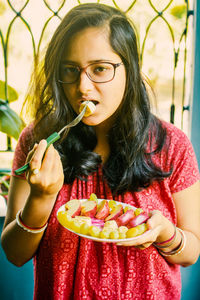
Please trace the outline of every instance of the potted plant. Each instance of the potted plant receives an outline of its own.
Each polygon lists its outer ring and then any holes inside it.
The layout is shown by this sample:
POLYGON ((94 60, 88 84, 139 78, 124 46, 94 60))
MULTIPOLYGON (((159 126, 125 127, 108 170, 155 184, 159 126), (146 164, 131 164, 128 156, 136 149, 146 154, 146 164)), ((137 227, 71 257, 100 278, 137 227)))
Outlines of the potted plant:
POLYGON ((5 91, 6 91, 6 87, 5 82, 4 82, 0 80, 0 131, 6 134, 11 137, 15 138, 17 140, 19 137, 19 135, 24 126, 24 124, 23 120, 19 117, 17 113, 9 107, 9 103, 10 103, 17 100, 18 99, 18 95, 16 91, 10 86, 8 84, 7 89, 7 98, 5 91))
MULTIPOLYGON (((9 137, 13 137, 17 140, 21 131, 25 125, 23 121, 18 115, 15 111, 10 108, 9 103, 17 100, 18 99, 18 95, 16 91, 11 86, 4 84, 6 83, 0 80, 0 131, 4 133, 9 137), (6 94, 6 90, 7 88, 7 92, 6 94)), ((10 178, 10 170, 8 169, 2 169, 0 165, 0 216, 5 216, 6 210, 6 202, 8 193, 10 178)))

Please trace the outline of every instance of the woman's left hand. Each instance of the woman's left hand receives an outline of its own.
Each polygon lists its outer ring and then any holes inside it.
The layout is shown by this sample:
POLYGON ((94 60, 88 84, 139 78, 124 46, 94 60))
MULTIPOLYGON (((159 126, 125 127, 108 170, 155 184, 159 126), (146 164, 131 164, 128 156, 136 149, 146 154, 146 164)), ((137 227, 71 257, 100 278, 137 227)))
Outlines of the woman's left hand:
POLYGON ((172 223, 165 218, 162 213, 158 210, 154 210, 150 212, 150 217, 146 223, 147 223, 148 229, 145 233, 140 236, 136 237, 134 240, 125 242, 121 242, 117 243, 117 245, 122 246, 132 246, 136 247, 140 249, 145 249, 152 245, 155 241, 156 242, 166 229, 167 227, 167 222, 171 224, 172 230, 173 228, 173 227, 172 223))

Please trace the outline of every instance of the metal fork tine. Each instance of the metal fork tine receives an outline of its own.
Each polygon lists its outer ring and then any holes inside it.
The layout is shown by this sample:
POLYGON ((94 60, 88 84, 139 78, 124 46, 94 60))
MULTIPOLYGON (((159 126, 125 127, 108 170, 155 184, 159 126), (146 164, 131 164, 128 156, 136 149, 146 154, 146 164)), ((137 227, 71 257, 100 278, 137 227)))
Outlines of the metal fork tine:
MULTIPOLYGON (((58 133, 56 132, 55 132, 46 139, 47 143, 47 147, 48 147, 52 144, 59 139, 60 139, 60 134, 66 129, 72 127, 76 125, 80 122, 84 115, 87 107, 87 104, 90 102, 88 101, 87 101, 83 109, 79 115, 70 123, 63 127, 58 133)), ((15 174, 18 175, 23 173, 27 170, 29 169, 30 165, 29 161, 28 163, 23 166, 20 168, 16 170, 15 169, 15 174)))
POLYGON ((85 113, 87 107, 87 103, 90 101, 87 101, 87 102, 80 114, 71 122, 62 128, 58 133, 60 135, 65 129, 76 126, 81 120, 83 117, 85 113))

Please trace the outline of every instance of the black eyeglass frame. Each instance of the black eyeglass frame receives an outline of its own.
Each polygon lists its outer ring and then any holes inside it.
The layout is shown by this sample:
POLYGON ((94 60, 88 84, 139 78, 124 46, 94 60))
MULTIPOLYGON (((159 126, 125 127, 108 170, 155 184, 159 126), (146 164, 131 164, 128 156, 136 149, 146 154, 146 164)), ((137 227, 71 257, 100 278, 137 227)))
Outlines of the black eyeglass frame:
POLYGON ((99 62, 97 62, 91 63, 86 66, 81 68, 81 67, 73 65, 74 64, 68 64, 75 67, 79 70, 79 74, 77 78, 77 79, 72 82, 66 82, 59 79, 58 80, 59 83, 66 84, 72 84, 78 81, 80 77, 81 72, 84 71, 87 76, 92 82, 97 83, 104 83, 109 82, 113 80, 115 76, 116 68, 120 66, 121 65, 123 65, 123 62, 117 63, 113 63, 105 61, 101 61, 101 62, 98 63, 101 63, 111 64, 114 68, 114 70, 113 77, 109 80, 99 82, 94 80, 90 77, 89 73, 86 72, 86 69, 90 66, 95 64, 99 64, 97 63, 99 62))

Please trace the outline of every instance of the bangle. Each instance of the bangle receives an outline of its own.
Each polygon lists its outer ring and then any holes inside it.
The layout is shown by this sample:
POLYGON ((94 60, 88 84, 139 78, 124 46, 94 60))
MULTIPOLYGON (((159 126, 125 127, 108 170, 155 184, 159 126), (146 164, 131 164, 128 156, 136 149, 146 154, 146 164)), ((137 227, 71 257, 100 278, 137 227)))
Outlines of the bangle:
POLYGON ((181 241, 177 247, 171 251, 167 252, 165 252, 161 250, 159 250, 160 254, 164 256, 168 256, 177 255, 181 253, 184 249, 186 245, 186 237, 184 231, 183 231, 179 228, 176 229, 181 233, 181 241))
POLYGON ((175 240, 177 231, 176 232, 176 227, 173 223, 174 229, 174 233, 170 239, 169 237, 169 239, 159 243, 155 242, 153 244, 156 248, 160 249, 165 248, 167 248, 173 244, 175 240), (168 245, 163 245, 166 244, 168 245))
POLYGON ((45 225, 44 225, 40 227, 34 228, 32 228, 24 224, 21 218, 21 210, 19 210, 16 215, 16 221, 19 227, 20 227, 24 230, 28 232, 36 234, 44 231, 46 228, 48 224, 47 222, 45 225))

